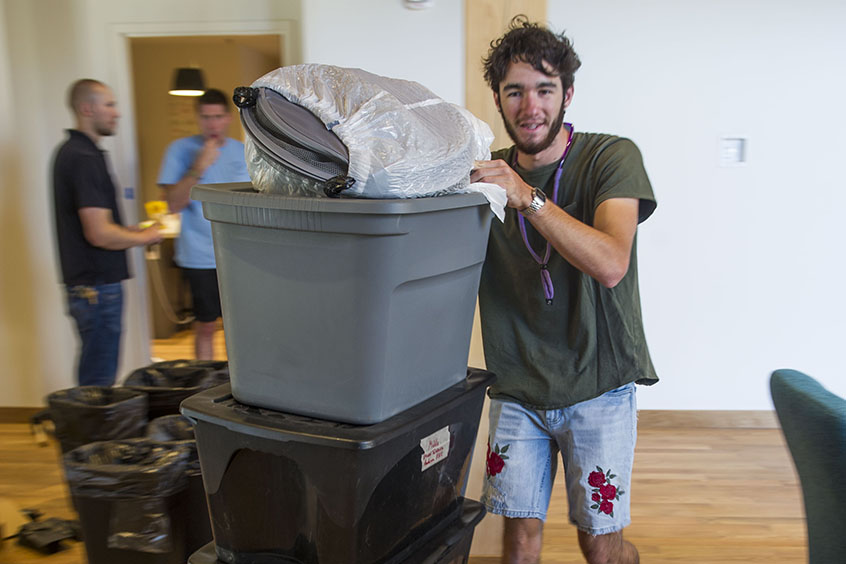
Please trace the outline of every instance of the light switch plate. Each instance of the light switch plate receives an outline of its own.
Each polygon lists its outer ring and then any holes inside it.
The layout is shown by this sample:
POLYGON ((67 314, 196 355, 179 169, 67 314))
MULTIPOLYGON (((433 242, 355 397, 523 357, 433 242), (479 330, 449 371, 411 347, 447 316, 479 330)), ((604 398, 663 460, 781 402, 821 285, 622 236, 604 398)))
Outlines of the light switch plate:
POLYGON ((742 136, 725 136, 720 138, 719 151, 719 162, 721 167, 731 167, 746 164, 748 156, 748 146, 747 139, 742 136))

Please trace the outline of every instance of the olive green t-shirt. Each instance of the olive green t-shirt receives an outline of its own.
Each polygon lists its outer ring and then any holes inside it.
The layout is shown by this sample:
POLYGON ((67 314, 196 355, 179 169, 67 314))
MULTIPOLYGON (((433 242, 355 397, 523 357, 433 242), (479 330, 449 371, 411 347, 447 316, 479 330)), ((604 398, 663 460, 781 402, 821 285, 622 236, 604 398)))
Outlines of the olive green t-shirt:
MULTIPOLYGON (((491 397, 514 401, 534 409, 559 409, 595 397, 628 383, 651 384, 658 380, 649 354, 642 325, 637 270, 636 236, 627 273, 615 287, 609 289, 571 265, 552 248, 548 265, 554 289, 553 304, 548 304, 544 294, 540 267, 524 245, 518 222, 518 212, 508 207, 505 222, 493 221, 479 292, 483 342, 487 368, 498 376, 489 393, 491 397)), ((574 133, 572 144, 563 166, 557 204, 574 218, 592 226, 597 205, 610 198, 636 198, 640 200, 639 223, 648 218, 657 206, 638 148, 628 139, 602 134, 574 133)), ((500 158, 511 164, 527 184, 542 188, 551 201, 557 162, 529 172, 514 164, 514 147, 493 153, 493 159, 500 158)), ((537 254, 543 258, 546 242, 527 219, 525 223, 528 239, 537 254)))

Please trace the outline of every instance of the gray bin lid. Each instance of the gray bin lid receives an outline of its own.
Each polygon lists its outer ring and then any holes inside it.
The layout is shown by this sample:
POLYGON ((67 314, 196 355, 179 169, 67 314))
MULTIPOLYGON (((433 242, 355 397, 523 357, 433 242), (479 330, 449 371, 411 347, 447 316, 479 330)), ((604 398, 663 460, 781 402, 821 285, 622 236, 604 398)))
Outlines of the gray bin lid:
POLYGON ((424 213, 449 209, 487 205, 487 198, 482 193, 456 193, 433 197, 384 199, 352 198, 333 198, 294 196, 266 193, 257 191, 250 182, 239 182, 202 185, 193 186, 190 198, 206 203, 240 207, 309 212, 350 214, 373 214, 398 215, 424 213))
MULTIPOLYGON (((473 207, 479 209, 488 205, 485 195, 479 193, 451 194, 441 196, 411 199, 380 199, 307 197, 265 193, 256 191, 251 184, 246 182, 198 185, 191 189, 191 198, 203 202, 203 212, 206 219, 216 222, 264 228, 383 235, 407 233, 410 227, 399 219, 405 217, 418 217, 422 214, 445 212, 473 207)), ((468 214, 452 220, 464 221, 470 218, 468 214)))

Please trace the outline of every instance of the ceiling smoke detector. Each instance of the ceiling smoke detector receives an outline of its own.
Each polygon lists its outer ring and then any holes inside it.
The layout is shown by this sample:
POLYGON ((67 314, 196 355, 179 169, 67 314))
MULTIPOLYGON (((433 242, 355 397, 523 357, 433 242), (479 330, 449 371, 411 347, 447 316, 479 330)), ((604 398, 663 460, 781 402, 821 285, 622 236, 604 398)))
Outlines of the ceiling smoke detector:
POLYGON ((434 6, 434 0, 403 0, 404 6, 408 9, 417 10, 421 10, 430 8, 434 6))

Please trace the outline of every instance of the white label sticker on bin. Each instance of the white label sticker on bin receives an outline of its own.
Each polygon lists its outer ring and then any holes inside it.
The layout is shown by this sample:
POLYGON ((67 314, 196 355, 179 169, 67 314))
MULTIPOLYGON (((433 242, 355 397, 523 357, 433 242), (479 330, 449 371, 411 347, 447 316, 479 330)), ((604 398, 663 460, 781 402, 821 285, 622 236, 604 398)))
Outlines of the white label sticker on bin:
POLYGON ((444 428, 422 439, 420 442, 423 452, 421 457, 422 467, 421 471, 423 471, 444 459, 448 456, 450 445, 450 437, 449 426, 444 428))

